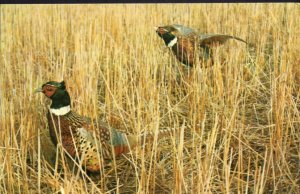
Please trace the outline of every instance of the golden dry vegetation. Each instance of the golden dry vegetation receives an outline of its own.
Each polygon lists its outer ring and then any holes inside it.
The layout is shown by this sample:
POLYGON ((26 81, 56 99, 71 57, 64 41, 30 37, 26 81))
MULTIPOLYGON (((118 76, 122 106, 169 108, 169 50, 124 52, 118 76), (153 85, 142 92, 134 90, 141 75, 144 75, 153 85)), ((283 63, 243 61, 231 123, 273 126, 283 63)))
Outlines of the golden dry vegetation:
POLYGON ((1 60, 0 85, 0 193, 187 193, 297 193, 300 189, 300 62, 299 56, 300 50, 300 8, 299 4, 122 4, 92 5, 1 5, 1 60), (48 130, 45 115, 50 102, 43 95, 34 93, 34 89, 51 80, 60 81, 65 80, 72 99, 72 106, 78 113, 94 118, 99 117, 122 132, 139 134, 143 131, 155 131, 165 128, 172 128, 176 131, 170 136, 137 149, 124 157, 118 158, 100 174, 87 174, 77 170, 71 162, 62 157, 61 145, 55 148, 49 140, 48 130), (232 40, 216 50, 214 67, 187 69, 178 62, 156 34, 152 27, 175 23, 192 27, 203 33, 221 33, 234 35, 249 41, 251 47, 232 40), (220 61, 221 57, 227 62, 221 66, 220 61))

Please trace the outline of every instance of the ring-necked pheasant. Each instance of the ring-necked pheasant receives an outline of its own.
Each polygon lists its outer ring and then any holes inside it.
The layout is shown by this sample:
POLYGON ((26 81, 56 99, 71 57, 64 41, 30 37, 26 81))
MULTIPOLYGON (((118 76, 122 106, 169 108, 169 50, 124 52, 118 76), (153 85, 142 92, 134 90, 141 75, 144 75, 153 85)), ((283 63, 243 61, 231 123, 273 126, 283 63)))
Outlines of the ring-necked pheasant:
MULTIPOLYGON (((138 138, 146 138, 146 141, 154 138, 154 134, 150 133, 141 135, 127 135, 116 130, 116 129, 108 127, 108 125, 102 122, 94 123, 88 118, 81 116, 73 111, 71 108, 71 100, 65 85, 64 81, 60 82, 50 81, 44 84, 43 84, 41 88, 36 89, 36 92, 41 92, 45 94, 45 96, 51 99, 52 103, 48 112, 47 117, 51 139, 54 144, 57 145, 58 141, 57 137, 61 138, 62 145, 72 158, 76 158, 77 155, 82 161, 82 163, 89 172, 96 172, 100 170, 99 153, 101 152, 103 159, 107 159, 111 160, 113 156, 112 150, 116 156, 129 152, 133 148, 139 145, 140 139, 138 138)), ((158 131, 158 139, 170 133, 171 130, 166 129, 158 131)))
POLYGON ((195 30, 188 27, 182 25, 178 25, 174 24, 175 25, 168 25, 155 28, 157 33, 164 41, 167 47, 171 48, 173 53, 180 62, 186 65, 191 67, 195 64, 196 58, 197 53, 202 66, 203 61, 210 59, 212 55, 211 46, 224 44, 227 40, 232 39, 238 40, 247 43, 247 42, 237 37, 228 35, 216 34, 210 34, 206 35, 197 33, 195 30))

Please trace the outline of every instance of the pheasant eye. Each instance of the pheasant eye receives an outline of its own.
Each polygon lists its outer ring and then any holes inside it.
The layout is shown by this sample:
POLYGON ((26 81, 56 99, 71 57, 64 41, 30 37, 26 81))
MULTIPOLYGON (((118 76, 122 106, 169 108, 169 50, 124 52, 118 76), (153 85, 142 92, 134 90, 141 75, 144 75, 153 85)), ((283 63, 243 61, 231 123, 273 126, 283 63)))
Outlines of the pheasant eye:
POLYGON ((157 32, 159 36, 160 36, 168 32, 169 31, 161 27, 159 27, 156 32, 157 32))

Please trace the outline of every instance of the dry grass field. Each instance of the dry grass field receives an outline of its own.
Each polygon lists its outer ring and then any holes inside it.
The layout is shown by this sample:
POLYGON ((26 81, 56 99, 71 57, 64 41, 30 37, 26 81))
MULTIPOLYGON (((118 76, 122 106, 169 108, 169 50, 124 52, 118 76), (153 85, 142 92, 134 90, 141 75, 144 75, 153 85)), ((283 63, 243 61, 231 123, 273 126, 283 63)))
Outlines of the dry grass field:
POLYGON ((0 193, 170 193, 298 193, 300 189, 300 25, 300 4, 117 4, 105 5, 91 4, 87 5, 1 5, 0 135, 0 193), (174 133, 168 137, 145 145, 113 161, 99 174, 88 174, 81 170, 69 159, 64 158, 61 146, 54 147, 50 141, 46 118, 46 112, 50 102, 43 94, 34 94, 34 89, 51 80, 65 81, 72 99, 72 106, 75 111, 83 115, 104 120, 119 130, 131 134, 168 128, 174 128, 174 133), (176 59, 155 32, 153 27, 168 24, 182 24, 196 29, 202 33, 220 33, 234 35, 246 40, 251 46, 231 40, 226 45, 216 48, 215 65, 209 68, 185 68, 176 59), (227 62, 221 65, 222 58, 227 62))

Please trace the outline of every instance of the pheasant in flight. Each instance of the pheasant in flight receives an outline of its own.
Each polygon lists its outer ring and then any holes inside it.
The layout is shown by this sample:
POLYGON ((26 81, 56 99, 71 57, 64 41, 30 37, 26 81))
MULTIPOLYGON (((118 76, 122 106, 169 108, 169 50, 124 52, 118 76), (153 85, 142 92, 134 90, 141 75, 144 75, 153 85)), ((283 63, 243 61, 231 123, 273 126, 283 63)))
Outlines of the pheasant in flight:
POLYGON ((208 59, 212 59, 212 52, 211 47, 214 45, 219 45, 223 44, 230 39, 234 39, 242 42, 247 43, 247 42, 237 37, 229 35, 217 34, 198 34, 195 30, 188 27, 182 25, 178 25, 174 24, 175 25, 168 25, 155 28, 158 35, 160 37, 164 40, 165 45, 171 49, 173 53, 180 62, 188 66, 192 67, 195 63, 198 55, 199 60, 202 66, 203 65, 203 61, 207 61, 208 59))

